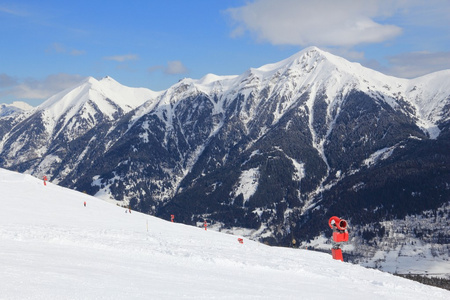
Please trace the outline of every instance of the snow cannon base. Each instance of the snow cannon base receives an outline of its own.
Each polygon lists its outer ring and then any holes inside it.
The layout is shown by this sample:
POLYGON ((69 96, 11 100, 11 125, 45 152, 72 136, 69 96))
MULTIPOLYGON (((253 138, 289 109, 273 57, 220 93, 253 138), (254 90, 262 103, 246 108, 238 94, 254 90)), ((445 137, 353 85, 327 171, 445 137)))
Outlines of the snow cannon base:
POLYGON ((343 261, 343 257, 342 250, 340 249, 332 249, 332 255, 333 259, 343 261))
POLYGON ((348 233, 349 232, 333 232, 333 241, 337 243, 343 242, 347 242, 349 238, 348 233))

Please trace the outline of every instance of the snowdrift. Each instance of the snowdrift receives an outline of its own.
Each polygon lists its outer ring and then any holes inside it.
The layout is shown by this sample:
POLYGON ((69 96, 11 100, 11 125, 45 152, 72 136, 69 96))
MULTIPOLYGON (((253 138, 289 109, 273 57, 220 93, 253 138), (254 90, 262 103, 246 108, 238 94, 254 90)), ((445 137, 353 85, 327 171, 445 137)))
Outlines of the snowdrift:
POLYGON ((427 286, 382 272, 332 260, 331 255, 304 250, 270 247, 244 239, 243 245, 237 241, 238 237, 217 232, 183 225, 171 222, 135 212, 125 212, 124 208, 112 205, 96 198, 49 183, 45 187, 41 179, 0 169, 1 210, 0 215, 0 299, 198 299, 363 299, 450 299, 450 291, 427 286))

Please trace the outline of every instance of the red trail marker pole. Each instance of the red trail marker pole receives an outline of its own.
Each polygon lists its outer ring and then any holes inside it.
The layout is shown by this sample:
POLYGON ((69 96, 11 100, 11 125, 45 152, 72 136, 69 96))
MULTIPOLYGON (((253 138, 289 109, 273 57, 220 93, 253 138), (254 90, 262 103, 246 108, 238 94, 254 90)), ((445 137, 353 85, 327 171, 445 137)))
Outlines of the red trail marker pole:
POLYGON ((205 232, 207 229, 207 222, 205 219, 204 224, 205 232))

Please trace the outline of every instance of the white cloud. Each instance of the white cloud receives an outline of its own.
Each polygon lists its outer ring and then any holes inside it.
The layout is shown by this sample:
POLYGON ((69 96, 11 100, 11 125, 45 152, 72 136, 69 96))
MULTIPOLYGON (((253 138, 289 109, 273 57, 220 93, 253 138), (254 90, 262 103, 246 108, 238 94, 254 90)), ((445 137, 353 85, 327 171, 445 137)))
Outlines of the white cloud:
POLYGON ((138 60, 139 58, 139 56, 135 54, 128 54, 124 55, 109 56, 102 58, 105 60, 110 60, 114 61, 121 62, 132 60, 138 60))
POLYGON ((152 66, 147 69, 150 73, 157 71, 163 71, 164 73, 169 75, 184 74, 188 73, 189 71, 184 65, 181 61, 168 61, 166 66, 160 65, 152 66))
POLYGON ((435 53, 425 51, 421 52, 403 53, 395 56, 391 56, 387 58, 391 66, 386 71, 388 74, 404 78, 413 78, 428 74, 437 71, 448 69, 450 69, 450 52, 435 52, 435 53))
MULTIPOLYGON (((255 40, 262 42, 268 42, 274 45, 294 45, 304 47, 313 45, 353 61, 358 61, 367 66, 397 77, 412 78, 441 70, 450 68, 450 53, 447 46, 450 29, 449 23, 450 7, 448 0, 366 0, 362 1, 348 0, 320 0, 316 1, 296 0, 254 0, 240 7, 227 9, 227 12, 234 24, 234 29, 231 34, 235 38, 249 33, 255 40), (372 59, 368 61, 365 57, 365 51, 369 49, 367 45, 385 42, 383 47, 395 47, 398 55, 382 58, 388 64, 372 59), (390 43, 385 43, 404 33, 403 39, 390 43), (429 49, 433 51, 410 52, 429 49)), ((378 56, 372 50, 372 57, 378 56)))
POLYGON ((10 87, 16 85, 18 80, 4 73, 1 74, 0 75, 0 88, 10 87))
POLYGON ((165 73, 168 74, 184 74, 188 72, 188 70, 183 64, 181 61, 169 61, 166 68, 164 70, 165 73))
POLYGON ((266 41, 276 45, 290 45, 309 46, 307 45, 350 47, 363 43, 376 43, 392 39, 402 33, 402 29, 395 25, 381 23, 376 19, 382 19, 391 15, 400 8, 403 2, 399 1, 393 4, 389 1, 383 0, 368 0, 364 1, 342 0, 338 1, 334 0, 311 1, 293 0, 256 0, 241 7, 226 10, 236 25, 232 33, 234 37, 243 35, 246 31, 250 33, 259 41, 266 41))
MULTIPOLYGON (((45 99, 67 88, 77 85, 84 77, 78 75, 74 75, 62 73, 47 76, 46 78, 41 80, 39 79, 30 78, 20 81, 16 80, 13 82, 9 81, 11 84, 5 88, 0 90, 0 97, 11 96, 17 99, 45 99)), ((5 74, 1 74, 0 79, 2 83, 4 78, 8 79, 12 79, 11 77, 5 74)))
POLYGON ((82 55, 86 53, 84 50, 80 50, 72 48, 68 48, 64 45, 60 43, 54 42, 56 43, 52 43, 46 50, 47 53, 67 54, 74 56, 77 56, 82 55))

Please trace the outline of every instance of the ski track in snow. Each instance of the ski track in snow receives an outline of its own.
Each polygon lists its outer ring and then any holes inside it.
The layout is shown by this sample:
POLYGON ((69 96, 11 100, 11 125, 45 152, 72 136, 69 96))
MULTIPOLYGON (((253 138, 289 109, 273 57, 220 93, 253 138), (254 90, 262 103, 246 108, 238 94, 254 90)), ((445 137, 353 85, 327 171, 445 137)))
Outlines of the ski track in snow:
POLYGON ((450 292, 427 286, 382 272, 332 260, 330 255, 305 250, 271 247, 247 240, 242 244, 238 243, 236 236, 170 222, 135 212, 125 213, 124 209, 79 192, 69 190, 50 183, 45 187, 40 179, 0 169, 0 185, 2 192, 2 208, 0 212, 0 299, 199 299, 377 299, 449 299, 450 292))

